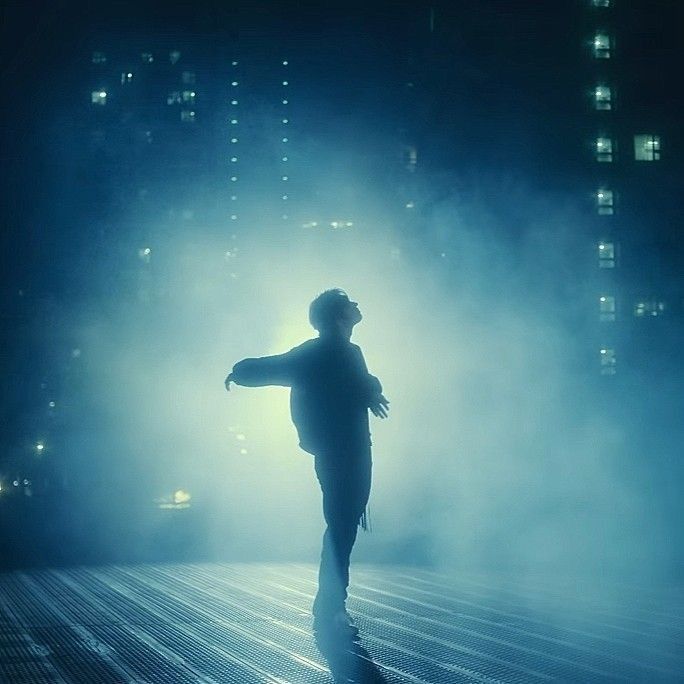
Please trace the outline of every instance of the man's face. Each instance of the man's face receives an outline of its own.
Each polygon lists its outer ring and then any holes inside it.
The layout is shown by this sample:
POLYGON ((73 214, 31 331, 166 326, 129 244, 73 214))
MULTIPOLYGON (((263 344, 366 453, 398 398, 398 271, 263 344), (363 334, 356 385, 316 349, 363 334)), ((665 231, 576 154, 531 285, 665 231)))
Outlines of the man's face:
POLYGON ((342 311, 341 317, 344 323, 354 325, 361 321, 363 317, 358 307, 358 303, 350 300, 346 302, 346 303, 342 311))

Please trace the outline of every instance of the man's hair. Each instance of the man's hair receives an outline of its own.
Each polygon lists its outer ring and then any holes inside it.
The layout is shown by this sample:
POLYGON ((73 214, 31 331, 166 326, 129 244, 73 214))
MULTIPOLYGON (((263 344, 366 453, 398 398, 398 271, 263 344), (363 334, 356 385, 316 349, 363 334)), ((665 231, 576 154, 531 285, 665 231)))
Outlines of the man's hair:
POLYGON ((309 320, 312 326, 321 333, 332 328, 346 305, 350 301, 348 295, 342 290, 338 288, 334 288, 325 291, 316 297, 311 303, 309 309, 309 320))

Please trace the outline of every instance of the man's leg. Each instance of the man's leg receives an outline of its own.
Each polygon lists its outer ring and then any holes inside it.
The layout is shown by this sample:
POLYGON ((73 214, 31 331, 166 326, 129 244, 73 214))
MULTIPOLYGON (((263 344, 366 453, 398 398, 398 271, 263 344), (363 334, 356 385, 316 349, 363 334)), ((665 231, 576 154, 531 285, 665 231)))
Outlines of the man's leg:
POLYGON ((316 457, 316 471, 323 493, 323 510, 327 528, 324 535, 319 574, 319 586, 313 609, 314 615, 324 619, 344 610, 349 580, 349 564, 351 552, 356 538, 359 521, 367 503, 370 490, 371 472, 370 453, 361 459, 357 453, 352 460, 340 458, 334 460, 316 457))

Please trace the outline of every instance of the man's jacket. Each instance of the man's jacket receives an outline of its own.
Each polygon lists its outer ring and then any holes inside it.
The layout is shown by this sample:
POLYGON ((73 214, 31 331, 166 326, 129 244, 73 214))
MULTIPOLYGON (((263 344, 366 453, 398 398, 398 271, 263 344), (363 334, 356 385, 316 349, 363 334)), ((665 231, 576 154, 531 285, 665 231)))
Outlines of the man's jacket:
POLYGON ((372 396, 382 392, 381 384, 376 377, 369 374, 360 347, 342 338, 325 336, 309 340, 284 354, 258 358, 248 358, 237 363, 231 371, 235 384, 252 387, 274 385, 291 387, 290 406, 292 419, 297 429, 301 449, 313 454, 362 449, 371 446, 368 411, 372 396))

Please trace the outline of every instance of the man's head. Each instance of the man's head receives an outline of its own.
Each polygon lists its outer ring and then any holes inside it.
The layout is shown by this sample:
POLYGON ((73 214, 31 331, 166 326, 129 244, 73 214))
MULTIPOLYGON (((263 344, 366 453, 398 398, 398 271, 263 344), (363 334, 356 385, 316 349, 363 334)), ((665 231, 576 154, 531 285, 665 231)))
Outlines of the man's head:
POLYGON ((363 319, 357 303, 350 300, 348 296, 343 290, 337 288, 324 291, 311 302, 309 310, 309 319, 312 326, 322 334, 350 331, 354 325, 363 319))

